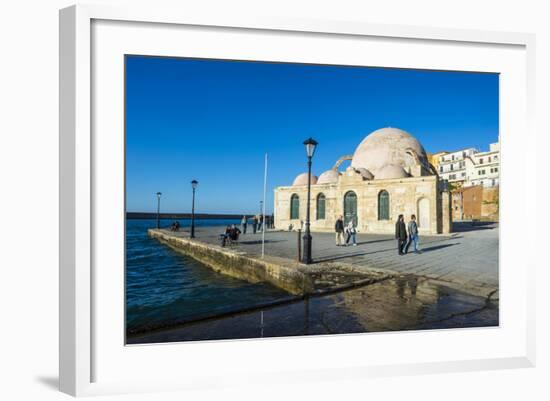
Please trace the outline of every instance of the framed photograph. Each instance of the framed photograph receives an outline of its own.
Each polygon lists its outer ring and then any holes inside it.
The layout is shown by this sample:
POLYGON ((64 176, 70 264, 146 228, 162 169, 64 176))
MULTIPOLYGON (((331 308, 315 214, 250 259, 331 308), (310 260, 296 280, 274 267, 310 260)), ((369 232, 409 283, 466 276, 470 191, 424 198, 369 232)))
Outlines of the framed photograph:
POLYGON ((303 380, 438 372, 534 366, 534 253, 517 251, 533 247, 524 232, 537 220, 529 189, 534 187, 529 150, 535 143, 532 121, 534 37, 528 34, 470 31, 348 22, 207 16, 143 9, 117 9, 101 6, 74 6, 60 11, 60 390, 73 395, 207 388, 213 386, 292 380, 298 373, 303 380))

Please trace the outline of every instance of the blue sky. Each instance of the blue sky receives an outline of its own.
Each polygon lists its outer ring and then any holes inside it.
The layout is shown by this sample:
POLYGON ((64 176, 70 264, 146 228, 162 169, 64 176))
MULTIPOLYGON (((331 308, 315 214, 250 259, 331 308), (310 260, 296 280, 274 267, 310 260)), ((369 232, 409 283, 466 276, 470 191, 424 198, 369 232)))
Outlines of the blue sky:
POLYGON ((303 141, 310 136, 320 142, 313 161, 313 172, 317 175, 331 168, 340 156, 353 153, 356 147, 368 133, 386 126, 398 127, 414 135, 429 152, 475 147, 483 150, 498 139, 498 74, 446 72, 336 66, 126 56, 126 169, 127 211, 156 211, 156 191, 162 191, 162 210, 166 212, 189 212, 191 204, 191 179, 199 180, 196 208, 198 212, 241 213, 258 212, 263 190, 263 166, 265 153, 269 154, 267 210, 272 211, 273 187, 291 184, 295 176, 307 170, 303 141))

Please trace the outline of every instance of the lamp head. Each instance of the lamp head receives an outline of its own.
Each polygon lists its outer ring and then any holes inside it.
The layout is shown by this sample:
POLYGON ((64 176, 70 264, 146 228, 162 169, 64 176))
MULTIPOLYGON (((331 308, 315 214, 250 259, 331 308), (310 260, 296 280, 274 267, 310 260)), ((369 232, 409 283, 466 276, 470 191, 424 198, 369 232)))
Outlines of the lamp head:
POLYGON ((305 145, 306 149, 307 156, 310 158, 314 155, 316 147, 318 144, 318 142, 313 139, 311 137, 306 140, 302 143, 305 145))

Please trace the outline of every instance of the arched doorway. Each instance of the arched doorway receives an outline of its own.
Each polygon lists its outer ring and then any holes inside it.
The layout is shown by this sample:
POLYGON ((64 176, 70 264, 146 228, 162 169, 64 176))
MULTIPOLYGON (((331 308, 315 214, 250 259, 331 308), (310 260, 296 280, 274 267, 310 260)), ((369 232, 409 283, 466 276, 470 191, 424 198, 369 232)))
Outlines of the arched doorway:
POLYGON ((425 198, 418 199, 418 213, 417 220, 419 228, 428 229, 430 228, 430 204, 429 199, 425 198))
POLYGON ((344 224, 348 224, 352 219, 356 227, 358 222, 357 215, 357 195, 352 191, 348 191, 344 196, 344 224))

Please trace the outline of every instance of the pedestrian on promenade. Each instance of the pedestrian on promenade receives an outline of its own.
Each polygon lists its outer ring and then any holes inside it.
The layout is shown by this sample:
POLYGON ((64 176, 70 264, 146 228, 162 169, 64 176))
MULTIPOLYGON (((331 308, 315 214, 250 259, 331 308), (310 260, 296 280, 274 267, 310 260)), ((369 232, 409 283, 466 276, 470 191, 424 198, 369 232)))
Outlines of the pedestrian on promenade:
POLYGON ((262 224, 264 223, 263 220, 263 215, 260 215, 259 218, 258 231, 262 231, 262 224))
POLYGON ((416 220, 415 214, 411 215, 411 219, 409 222, 407 227, 408 231, 408 241, 405 247, 404 253, 406 254, 411 244, 411 242, 414 243, 414 250, 416 254, 421 253, 418 248, 419 237, 418 232, 418 228, 416 220))
POLYGON ((242 231, 243 234, 246 234, 247 228, 247 215, 243 216, 241 221, 242 231))
POLYGON ((270 217, 270 221, 271 227, 269 228, 273 229, 275 228, 274 221, 274 215, 273 213, 270 217))
POLYGON ((258 220, 257 215, 254 215, 253 220, 253 234, 257 234, 256 233, 258 226, 258 220))
POLYGON ((356 229, 353 222, 353 218, 348 224, 346 228, 346 236, 347 234, 346 241, 346 246, 348 246, 350 239, 352 240, 352 244, 353 246, 357 246, 356 237, 356 229))
POLYGON ((335 224, 336 240, 336 246, 341 246, 342 244, 343 239, 344 227, 343 217, 339 216, 335 224))
POLYGON ((404 215, 400 214, 396 223, 395 230, 395 238, 397 239, 398 243, 398 254, 400 255, 404 255, 404 247, 407 241, 407 233, 406 226, 404 220, 404 215))

